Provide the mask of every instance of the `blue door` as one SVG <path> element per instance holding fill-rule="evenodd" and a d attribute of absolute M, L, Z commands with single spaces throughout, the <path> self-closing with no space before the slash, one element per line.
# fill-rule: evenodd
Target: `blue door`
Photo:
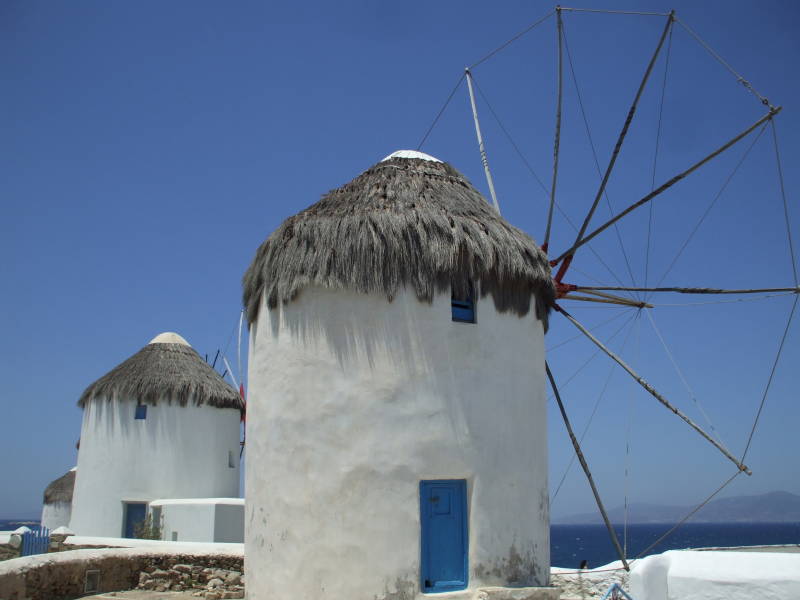
<path fill-rule="evenodd" d="M 421 583 L 423 592 L 442 592 L 467 588 L 468 537 L 467 531 L 466 480 L 420 481 L 421 558 Z"/>
<path fill-rule="evenodd" d="M 123 537 L 128 538 L 134 538 L 135 527 L 144 521 L 146 514 L 147 503 L 125 503 L 124 533 Z"/>

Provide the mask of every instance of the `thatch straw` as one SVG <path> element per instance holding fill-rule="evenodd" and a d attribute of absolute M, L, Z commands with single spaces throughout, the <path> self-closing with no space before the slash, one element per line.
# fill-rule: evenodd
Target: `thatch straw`
<path fill-rule="evenodd" d="M 43 500 L 45 504 L 53 504 L 59 502 L 65 502 L 69 503 L 72 501 L 75 478 L 76 474 L 76 470 L 70 470 L 67 473 L 50 483 L 45 490 Z"/>
<path fill-rule="evenodd" d="M 129 400 L 154 405 L 162 401 L 169 403 L 176 402 L 184 406 L 190 401 L 195 405 L 209 405 L 220 408 L 243 408 L 243 402 L 238 392 L 224 381 L 190 346 L 178 343 L 150 343 L 85 389 L 77 405 L 84 407 L 88 401 L 100 398 Z"/>
<path fill-rule="evenodd" d="M 257 319 L 261 297 L 265 294 L 269 309 L 291 301 L 308 285 L 381 294 L 391 301 L 403 286 L 413 290 L 420 302 L 430 303 L 437 292 L 463 294 L 472 281 L 480 296 L 491 295 L 498 312 L 511 311 L 523 317 L 529 311 L 532 296 L 536 296 L 536 315 L 547 325 L 547 317 L 555 295 L 547 257 L 529 236 L 501 218 L 464 176 L 448 164 L 415 158 L 389 158 L 366 171 L 349 183 L 328 193 L 317 203 L 285 221 L 260 247 L 243 280 L 243 300 L 250 323 Z"/>

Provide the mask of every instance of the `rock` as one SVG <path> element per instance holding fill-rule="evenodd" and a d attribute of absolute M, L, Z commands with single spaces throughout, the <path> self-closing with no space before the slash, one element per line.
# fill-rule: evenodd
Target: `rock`
<path fill-rule="evenodd" d="M 222 595 L 217 592 L 206 592 L 204 598 L 206 600 L 220 600 L 221 596 Z"/>
<path fill-rule="evenodd" d="M 179 584 L 175 584 L 171 586 L 170 591 L 176 592 L 180 592 L 183 591 L 183 586 L 182 586 Z"/>
<path fill-rule="evenodd" d="M 220 579 L 224 581 L 229 573 L 228 571 L 218 569 L 214 571 L 213 576 L 215 578 L 216 578 Z"/>
<path fill-rule="evenodd" d="M 163 585 L 164 584 L 160 584 L 155 586 L 154 591 L 159 592 L 163 592 L 167 591 L 167 586 Z"/>
<path fill-rule="evenodd" d="M 209 588 L 215 588 L 223 586 L 224 584 L 223 580 L 219 578 L 214 578 L 210 580 L 209 580 L 207 584 L 208 589 Z"/>
<path fill-rule="evenodd" d="M 241 582 L 241 573 L 235 571 L 231 571 L 224 580 L 227 585 L 239 585 Z"/>
<path fill-rule="evenodd" d="M 239 599 L 244 598 L 244 595 L 243 591 L 227 591 L 222 594 L 222 598 L 225 599 Z"/>
<path fill-rule="evenodd" d="M 184 564 L 177 564 L 172 567 L 172 570 L 177 571 L 181 573 L 190 573 L 192 572 L 194 568 L 190 565 Z M 198 573 L 199 571 L 201 569 L 198 569 Z"/>
<path fill-rule="evenodd" d="M 160 569 L 156 569 L 150 574 L 152 578 L 161 579 L 165 579 L 170 578 L 170 572 L 165 570 Z"/>

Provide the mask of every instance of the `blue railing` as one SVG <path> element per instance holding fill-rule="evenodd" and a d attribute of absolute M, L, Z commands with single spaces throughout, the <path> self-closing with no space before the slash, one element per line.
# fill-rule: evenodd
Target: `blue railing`
<path fill-rule="evenodd" d="M 621 586 L 617 583 L 613 583 L 609 588 L 601 600 L 634 600 L 628 593 L 623 590 Z"/>
<path fill-rule="evenodd" d="M 38 554 L 47 553 L 49 548 L 50 540 L 50 531 L 46 528 L 42 527 L 35 530 L 27 532 L 22 534 L 22 539 L 21 556 L 28 556 Z"/>

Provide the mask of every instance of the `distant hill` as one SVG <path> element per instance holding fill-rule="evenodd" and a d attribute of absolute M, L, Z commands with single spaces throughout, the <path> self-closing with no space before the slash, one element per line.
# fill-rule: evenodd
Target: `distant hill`
<path fill-rule="evenodd" d="M 761 523 L 784 522 L 800 522 L 800 496 L 787 492 L 777 491 L 755 496 L 738 496 L 713 500 L 697 512 L 691 519 L 691 523 L 728 523 L 743 522 Z M 628 523 L 675 523 L 686 515 L 694 507 L 648 504 L 630 504 L 628 510 Z M 597 512 L 579 514 L 553 519 L 553 524 L 585 524 L 602 523 L 601 515 Z M 618 507 L 608 511 L 610 520 L 615 523 L 624 523 L 624 507 Z"/>

